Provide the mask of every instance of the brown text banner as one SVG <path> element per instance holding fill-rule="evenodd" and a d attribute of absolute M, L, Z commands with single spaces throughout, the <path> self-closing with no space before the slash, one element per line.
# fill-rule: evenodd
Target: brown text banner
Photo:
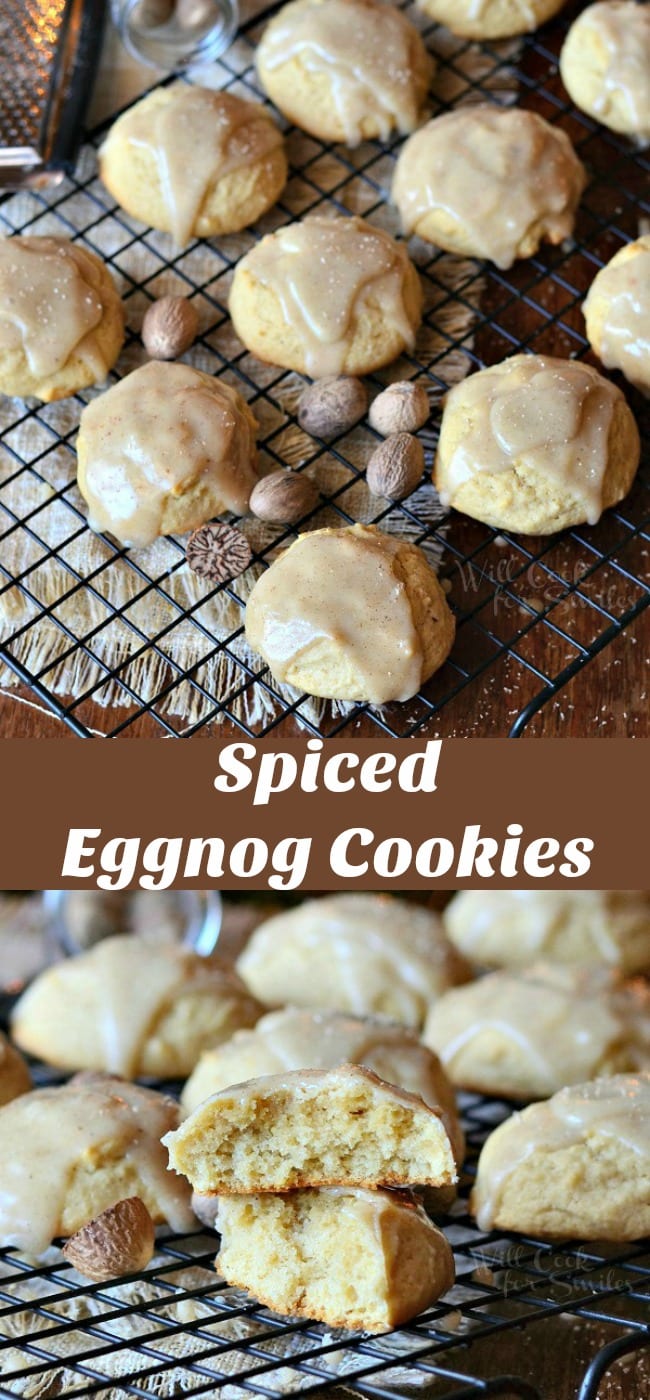
<path fill-rule="evenodd" d="M 513 742 L 497 740 L 400 741 L 343 743 L 319 740 L 248 742 L 244 739 L 228 742 L 114 745 L 102 740 L 70 745 L 52 741 L 7 740 L 2 744 L 4 814 L 0 861 L 0 883 L 4 889 L 73 888 L 376 889 L 455 887 L 545 887 L 634 888 L 646 883 L 647 845 L 643 815 L 650 767 L 649 745 L 643 742 L 586 740 Z"/>

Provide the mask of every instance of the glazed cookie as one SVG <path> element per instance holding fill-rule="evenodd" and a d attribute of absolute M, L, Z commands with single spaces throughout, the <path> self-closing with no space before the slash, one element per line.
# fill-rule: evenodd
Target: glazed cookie
<path fill-rule="evenodd" d="M 39 1089 L 21 1096 L 0 1110 L 0 1245 L 14 1246 L 31 1254 L 39 1254 L 57 1237 L 71 1235 L 111 1205 L 136 1194 L 141 1198 L 156 1223 L 166 1222 L 175 1230 L 189 1230 L 195 1225 L 187 1183 L 167 1171 L 167 1158 L 159 1138 L 178 1124 L 179 1112 L 176 1102 L 160 1093 L 101 1075 L 80 1075 L 62 1087 Z"/>
<path fill-rule="evenodd" d="M 566 0 L 417 0 L 419 7 L 432 19 L 444 25 L 454 34 L 479 41 L 499 40 L 533 31 L 557 14 Z"/>
<path fill-rule="evenodd" d="M 619 369 L 631 383 L 646 395 L 650 394 L 650 235 L 645 235 L 623 247 L 597 275 L 583 304 L 588 339 L 593 349 L 607 369 Z"/>
<path fill-rule="evenodd" d="M 252 488 L 256 482 L 256 419 L 240 394 L 223 381 L 184 364 L 155 361 L 136 369 L 82 411 L 77 442 L 79 490 L 88 504 L 90 528 L 110 534 L 127 547 L 145 547 L 161 535 L 188 532 L 224 510 L 244 515 Z"/>
<path fill-rule="evenodd" d="M 395 169 L 392 193 L 406 235 L 414 234 L 452 253 L 491 260 L 501 269 L 509 269 L 517 259 L 531 257 L 543 242 L 560 243 L 572 233 L 576 210 L 586 183 L 586 173 L 565 133 L 532 111 L 472 103 L 436 118 L 411 136 L 403 147 Z"/>
<path fill-rule="evenodd" d="M 266 93 L 289 120 L 324 142 L 345 142 L 352 147 L 367 138 L 388 139 L 392 132 L 409 133 L 418 125 L 435 66 L 417 30 L 401 11 L 378 0 L 290 0 L 268 24 L 256 54 L 258 75 Z"/>
<path fill-rule="evenodd" d="M 421 1027 L 430 1004 L 448 988 L 469 979 L 470 971 L 464 959 L 451 948 L 437 914 L 402 900 L 368 894 L 336 894 L 306 901 L 267 920 L 254 933 L 236 964 L 242 978 L 260 1000 L 276 1006 L 289 1000 L 297 1006 L 338 1009 L 356 1016 L 381 1015 L 412 1027 Z"/>
<path fill-rule="evenodd" d="M 436 1055 L 421 1043 L 415 1033 L 401 1026 L 377 1019 L 357 1018 L 333 1011 L 321 1012 L 289 1007 L 264 1016 L 253 1029 L 238 1031 L 229 1041 L 204 1053 L 185 1086 L 181 1099 L 184 1109 L 189 1113 L 211 1095 L 234 1084 L 266 1074 L 303 1069 L 331 1069 L 343 1063 L 362 1065 L 386 1081 L 419 1096 L 430 1106 L 439 1109 L 458 1162 L 462 1162 L 464 1145 L 457 1113 L 454 1091 Z"/>
<path fill-rule="evenodd" d="M 522 354 L 467 377 L 447 394 L 433 479 L 444 504 L 496 528 L 519 533 L 545 535 L 583 523 L 596 524 L 604 510 L 620 501 L 630 490 L 639 462 L 640 442 L 635 420 L 621 391 L 586 363 Z"/>
<path fill-rule="evenodd" d="M 8 1103 L 14 1099 L 30 1090 L 32 1083 L 30 1072 L 24 1059 L 10 1042 L 4 1034 L 0 1033 L 0 1106 Z M 442 1071 L 440 1071 L 441 1077 L 445 1079 Z M 453 1094 L 450 1086 L 449 1092 Z"/>
<path fill-rule="evenodd" d="M 403 245 L 396 242 L 389 234 L 355 216 L 343 217 L 314 216 L 284 227 L 260 240 L 236 265 L 228 306 L 237 333 L 247 349 L 261 360 L 317 378 L 334 374 L 363 375 L 382 367 L 413 347 L 422 312 L 422 292 L 419 276 Z"/>
<path fill-rule="evenodd" d="M 97 256 L 76 243 L 58 237 L 18 236 L 0 238 L 0 393 L 51 402 L 75 394 L 79 390 L 104 380 L 118 357 L 124 338 L 124 319 L 121 299 L 109 272 Z"/>
<path fill-rule="evenodd" d="M 23 994 L 12 1013 L 12 1033 L 19 1046 L 47 1063 L 66 1069 L 101 1070 L 131 1078 L 140 1075 L 183 1077 L 190 1073 L 203 1050 L 228 1038 L 236 1029 L 253 1025 L 263 1011 L 234 972 L 215 959 L 201 957 L 178 945 L 154 944 L 129 934 L 106 938 L 88 951 L 43 970 Z"/>
<path fill-rule="evenodd" d="M 455 622 L 436 574 L 419 547 L 365 524 L 337 529 L 323 529 L 300 536 L 258 579 L 248 599 L 245 622 L 248 645 L 262 656 L 276 679 L 312 695 L 377 704 L 409 700 L 446 660 L 455 638 Z"/>
<path fill-rule="evenodd" d="M 641 981 L 625 986 L 606 970 L 554 964 L 537 964 L 520 973 L 499 971 L 445 994 L 432 1008 L 425 1027 L 424 1039 L 440 1056 L 453 1082 L 463 1088 L 513 1099 L 530 1100 L 550 1096 L 564 1086 L 600 1076 L 650 1067 L 650 1006 L 650 993 Z"/>
<path fill-rule="evenodd" d="M 266 108 L 232 94 L 177 82 L 168 87 L 157 87 L 117 119 L 100 151 L 100 174 L 110 193 L 128 214 L 159 230 L 171 233 L 177 246 L 182 248 L 194 237 L 208 238 L 235 232 L 250 226 L 276 203 L 287 179 L 287 161 L 282 135 Z"/>
<path fill-rule="evenodd" d="M 172 1169 L 187 1176 L 197 1194 L 236 1195 L 325 1185 L 380 1186 L 426 1185 L 445 1186 L 457 1181 L 456 1160 L 439 1109 L 428 1106 L 420 1098 L 383 1081 L 368 1069 L 344 1064 L 331 1070 L 288 1071 L 282 1075 L 269 1075 L 225 1088 L 199 1105 L 180 1127 L 165 1136 Z"/>
<path fill-rule="evenodd" d="M 576 106 L 609 128 L 645 143 L 650 137 L 650 12 L 647 5 L 629 0 L 604 0 L 586 7 L 571 26 L 560 55 L 560 73 L 566 89 Z"/>
<path fill-rule="evenodd" d="M 218 1220 L 222 1246 L 215 1265 L 229 1284 L 248 1290 L 264 1305 L 281 1314 L 305 1316 L 322 1322 L 332 1328 L 355 1328 L 375 1333 L 402 1325 L 444 1294 L 454 1284 L 454 1258 L 445 1237 L 406 1193 L 345 1187 L 220 1199 Z"/>
<path fill-rule="evenodd" d="M 650 970 L 650 893 L 641 891 L 535 890 L 505 890 L 501 891 L 464 891 L 457 894 L 447 907 L 443 917 L 448 937 L 460 953 L 478 964 L 488 967 L 524 968 L 539 959 L 565 964 L 598 964 L 612 967 L 627 976 Z"/>
<path fill-rule="evenodd" d="M 500 1228 L 535 1236 L 623 1241 L 643 1238 L 650 1233 L 650 1073 L 634 1076 L 617 1076 L 563 1089 L 546 1103 L 537 1103 L 510 1118 L 490 1136 L 480 1156 L 472 1204 L 480 1229 Z"/>

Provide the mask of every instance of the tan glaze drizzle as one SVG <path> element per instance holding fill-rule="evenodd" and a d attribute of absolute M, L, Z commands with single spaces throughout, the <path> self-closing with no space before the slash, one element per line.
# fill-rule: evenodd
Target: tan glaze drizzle
<path fill-rule="evenodd" d="M 537 1151 L 551 1152 L 569 1148 L 594 1135 L 615 1138 L 640 1157 L 647 1158 L 650 1154 L 650 1073 L 602 1078 L 583 1085 L 563 1089 L 547 1102 L 535 1104 L 509 1119 L 488 1142 L 485 1152 L 489 1158 L 482 1171 L 480 1166 L 473 1198 L 473 1206 L 480 1229 L 490 1229 L 497 1215 L 504 1185 L 513 1172 Z"/>
<path fill-rule="evenodd" d="M 532 112 L 471 104 L 433 120 L 413 135 L 405 145 L 397 163 L 392 193 L 407 234 L 418 232 L 418 224 L 434 211 L 446 216 L 453 226 L 459 226 L 465 233 L 475 255 L 492 260 L 500 269 L 511 267 L 528 232 L 543 222 L 546 237 L 557 244 L 572 233 L 576 206 L 585 183 L 584 171 L 566 135 Z"/>
<path fill-rule="evenodd" d="M 61 370 L 74 352 L 91 369 L 97 382 L 105 377 L 108 366 L 92 333 L 103 318 L 103 304 L 94 289 L 90 272 L 91 260 L 81 247 L 66 240 L 49 237 L 23 237 L 0 238 L 0 351 L 23 350 L 31 373 L 37 378 L 45 379 Z"/>
<path fill-rule="evenodd" d="M 586 36 L 587 27 L 592 30 L 599 50 L 605 49 L 607 58 L 601 95 L 593 101 L 593 111 L 605 121 L 612 99 L 623 102 L 628 116 L 631 130 L 643 142 L 650 140 L 650 12 L 646 5 L 637 3 L 633 0 L 606 0 L 606 4 L 595 4 L 585 11 L 580 21 L 582 34 Z"/>
<path fill-rule="evenodd" d="M 619 1048 L 625 1037 L 625 1012 L 635 1010 L 634 998 L 627 1000 L 623 992 L 614 995 L 614 979 L 598 969 L 593 977 L 586 969 L 559 968 L 549 964 L 534 967 L 519 975 L 498 972 L 483 978 L 438 1003 L 435 1011 L 433 1043 L 444 1065 L 452 1071 L 459 1055 L 485 1032 L 493 1032 L 517 1049 L 522 1064 L 528 1062 L 551 1093 L 563 1080 L 566 1064 L 572 1064 L 577 1079 L 588 1077 L 606 1056 Z"/>
<path fill-rule="evenodd" d="M 328 645 L 345 656 L 363 694 L 374 704 L 407 699 L 416 693 L 421 683 L 423 656 L 405 586 L 392 570 L 392 562 L 400 547 L 399 541 L 363 525 L 331 533 L 318 532 L 300 537 L 257 582 L 246 608 L 246 634 L 251 647 L 261 652 L 277 679 L 285 682 L 301 657 L 320 644 Z"/>
<path fill-rule="evenodd" d="M 646 394 L 650 393 L 650 235 L 645 235 L 633 246 L 641 250 L 636 255 L 602 268 L 584 303 L 584 312 L 588 315 L 592 298 L 594 302 L 604 299 L 607 305 L 600 335 L 599 353 L 603 364 L 608 368 L 620 368 L 630 383 L 634 384 Z"/>
<path fill-rule="evenodd" d="M 69 1185 L 76 1166 L 100 1158 L 105 1143 L 111 1159 L 131 1161 L 144 1187 L 159 1204 L 160 1212 L 174 1230 L 186 1230 L 195 1225 L 187 1183 L 168 1171 L 167 1157 L 159 1139 L 177 1120 L 176 1106 L 169 1098 L 138 1086 L 98 1076 L 81 1076 L 63 1087 L 42 1089 L 21 1097 L 0 1110 L 0 1139 L 3 1145 L 0 1163 L 0 1243 L 37 1255 L 43 1252 L 60 1231 Z"/>
<path fill-rule="evenodd" d="M 371 114 L 378 122 L 380 139 L 388 139 L 396 123 L 401 134 L 412 131 L 417 124 L 419 113 L 412 73 L 413 34 L 411 25 L 401 13 L 390 5 L 370 0 L 301 0 L 301 4 L 292 4 L 269 28 L 262 41 L 262 65 L 270 72 L 297 58 L 309 74 L 326 74 L 331 84 L 331 99 L 349 145 L 357 144 L 364 138 L 364 121 Z"/>
<path fill-rule="evenodd" d="M 92 529 L 113 533 L 127 545 L 147 546 L 163 532 L 166 502 L 195 487 L 202 477 L 216 479 L 224 508 L 243 515 L 256 476 L 251 466 L 251 442 L 242 421 L 235 391 L 223 382 L 180 363 L 153 362 L 134 371 L 84 409 L 81 421 L 86 466 L 85 491 Z"/>
<path fill-rule="evenodd" d="M 148 149 L 155 158 L 175 243 L 181 248 L 189 242 L 208 189 L 216 182 L 232 172 L 262 161 L 283 143 L 281 133 L 261 105 L 248 102 L 226 92 L 216 93 L 200 87 L 177 83 L 171 89 L 173 100 L 155 107 L 136 107 L 130 115 L 128 133 L 130 142 Z"/>
<path fill-rule="evenodd" d="M 408 348 L 414 345 L 414 332 L 406 313 L 403 297 L 404 276 L 408 260 L 406 250 L 382 230 L 373 227 L 357 217 L 341 218 L 314 217 L 290 225 L 265 238 L 247 255 L 246 264 L 255 280 L 272 290 L 279 300 L 285 321 L 304 345 L 306 373 L 316 378 L 342 372 L 348 346 L 347 337 L 355 312 L 368 294 L 381 305 L 384 319 L 397 328 Z"/>
<path fill-rule="evenodd" d="M 521 460 L 569 490 L 583 507 L 587 523 L 597 523 L 603 508 L 602 487 L 608 461 L 609 432 L 619 391 L 588 365 L 549 357 L 518 355 L 464 381 L 460 386 L 468 428 L 447 465 L 447 485 L 440 498 L 448 506 L 463 483 L 482 471 L 494 474 L 510 470 Z"/>
<path fill-rule="evenodd" d="M 466 18 L 472 20 L 481 18 L 494 5 L 494 0 L 470 0 L 465 12 Z M 534 5 L 531 0 L 524 5 L 523 0 L 519 0 L 518 11 L 530 26 L 535 30 L 538 26 L 538 20 Z"/>

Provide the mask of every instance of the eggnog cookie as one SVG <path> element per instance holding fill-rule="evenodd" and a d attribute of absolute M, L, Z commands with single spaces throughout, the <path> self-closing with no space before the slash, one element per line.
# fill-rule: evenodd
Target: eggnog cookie
<path fill-rule="evenodd" d="M 650 1233 L 650 1073 L 599 1079 L 579 1086 L 564 1088 L 546 1103 L 537 1103 L 510 1118 L 490 1136 L 480 1156 L 472 1206 L 481 1229 L 500 1228 L 537 1236 L 622 1241 L 640 1239 Z"/>
<path fill-rule="evenodd" d="M 288 1071 L 282 1075 L 269 1075 L 224 1089 L 200 1104 L 178 1129 L 165 1136 L 172 1167 L 189 1178 L 194 1190 L 201 1194 L 245 1194 L 325 1185 L 380 1186 L 424 1185 L 445 1186 L 458 1180 L 453 1151 L 438 1108 L 430 1108 L 422 1099 L 387 1083 L 362 1066 L 344 1065 L 330 1070 Z"/>
<path fill-rule="evenodd" d="M 610 966 L 626 976 L 650 970 L 650 893 L 641 891 L 537 890 L 486 891 L 459 892 L 446 908 L 443 918 L 448 937 L 459 952 L 475 963 L 488 967 L 524 968 L 539 959 L 564 964 L 598 964 Z"/>
<path fill-rule="evenodd" d="M 627 0 L 602 0 L 585 8 L 571 26 L 560 55 L 560 73 L 566 89 L 576 106 L 612 130 L 646 142 L 650 139 L 650 10 L 646 4 Z"/>
<path fill-rule="evenodd" d="M 345 142 L 352 147 L 368 137 L 386 140 L 395 129 L 405 135 L 417 126 L 435 67 L 418 31 L 401 11 L 378 0 L 290 0 L 268 24 L 256 53 L 258 76 L 268 96 L 290 121 L 325 142 Z"/>
<path fill-rule="evenodd" d="M 650 235 L 645 235 L 623 247 L 597 275 L 583 304 L 588 339 L 593 349 L 607 368 L 620 370 L 631 383 L 645 394 L 650 394 Z"/>
<path fill-rule="evenodd" d="M 280 1314 L 306 1316 L 334 1328 L 355 1328 L 377 1333 L 404 1324 L 446 1292 L 454 1282 L 453 1256 L 447 1240 L 406 1193 L 343 1187 L 220 1199 L 218 1221 L 222 1246 L 215 1265 L 228 1283 L 248 1290 L 262 1303 Z"/>
<path fill-rule="evenodd" d="M 239 959 L 236 968 L 255 996 L 271 1005 L 288 1001 L 304 1007 L 337 1009 L 356 1016 L 381 1015 L 412 1027 L 422 1026 L 430 1003 L 450 987 L 469 979 L 469 966 L 446 939 L 439 917 L 431 911 L 392 897 L 363 894 L 336 894 L 306 901 L 267 920 L 254 933 Z"/>
<path fill-rule="evenodd" d="M 436 1051 L 454 1083 L 464 1088 L 508 1098 L 530 1100 L 550 1096 L 564 1086 L 592 1078 L 650 1066 L 650 991 L 640 982 L 625 987 L 607 970 L 552 964 L 538 964 L 520 973 L 499 971 L 445 994 L 430 1010 L 423 1037 Z"/>
<path fill-rule="evenodd" d="M 344 1063 L 362 1065 L 383 1079 L 421 1097 L 429 1106 L 439 1108 L 458 1162 L 463 1160 L 463 1137 L 457 1114 L 454 1091 L 436 1055 L 405 1027 L 376 1019 L 353 1017 L 337 1012 L 321 1012 L 289 1007 L 264 1016 L 253 1029 L 238 1031 L 229 1041 L 204 1053 L 185 1086 L 181 1099 L 184 1108 L 190 1112 L 209 1096 L 236 1083 L 263 1075 L 303 1069 L 331 1069 Z"/>
<path fill-rule="evenodd" d="M 126 546 L 143 547 L 152 543 L 159 535 L 191 531 L 221 512 L 245 513 L 252 488 L 256 482 L 256 419 L 240 394 L 223 381 L 184 364 L 155 361 L 134 371 L 83 409 L 77 443 L 79 488 L 88 505 L 91 528 L 110 534 Z"/>
<path fill-rule="evenodd" d="M 455 637 L 455 622 L 437 577 L 419 547 L 364 524 L 338 529 L 324 529 L 300 536 L 255 583 L 246 608 L 246 637 L 251 647 L 263 657 L 276 679 L 318 696 L 383 704 L 410 699 L 447 658 Z"/>
<path fill-rule="evenodd" d="M 357 217 L 314 216 L 284 227 L 260 240 L 236 265 L 228 306 L 237 333 L 248 350 L 260 359 L 317 378 L 336 374 L 363 375 L 391 362 L 406 349 L 412 350 L 422 311 L 422 292 L 419 276 L 404 247 L 384 231 Z"/>
<path fill-rule="evenodd" d="M 39 236 L 0 237 L 0 394 L 33 397 L 49 402 L 67 397 L 88 386 L 103 381 L 118 357 L 124 338 L 124 319 L 121 299 L 106 266 L 94 254 L 64 238 Z"/>
<path fill-rule="evenodd" d="M 586 174 L 566 134 L 532 111 L 473 103 L 436 118 L 411 136 L 402 149 L 395 170 L 392 193 L 405 233 L 416 235 L 450 252 L 492 260 L 501 269 L 510 268 L 517 259 L 533 256 L 542 242 L 561 243 L 573 230 L 576 210 L 586 182 Z"/>
<path fill-rule="evenodd" d="M 621 500 L 629 491 L 639 463 L 640 442 L 635 420 L 621 391 L 588 364 L 522 353 L 466 378 L 447 395 L 433 477 L 443 503 L 496 528 L 526 534 L 548 534 L 583 523 L 596 524 L 604 510 Z"/>
<path fill-rule="evenodd" d="M 117 119 L 100 151 L 100 174 L 110 193 L 127 213 L 158 230 L 171 233 L 178 248 L 184 246 L 194 237 L 209 237 L 235 232 L 250 226 L 276 202 L 287 180 L 287 162 L 282 135 L 266 108 L 232 94 L 177 82 L 168 87 L 156 88 Z"/>
<path fill-rule="evenodd" d="M 175 1230 L 188 1230 L 196 1223 L 190 1208 L 190 1193 L 185 1181 L 167 1171 L 167 1157 L 159 1138 L 178 1124 L 178 1104 L 160 1093 L 101 1075 L 80 1075 L 62 1087 L 41 1089 L 25 1094 L 0 1109 L 0 1245 L 14 1246 L 31 1254 L 40 1254 L 56 1237 L 71 1235 L 112 1204 L 137 1194 L 156 1223 L 166 1222 Z"/>
<path fill-rule="evenodd" d="M 32 1082 L 30 1073 L 26 1063 L 23 1058 L 6 1036 L 0 1033 L 0 1107 L 30 1090 Z M 440 1070 L 442 1080 L 446 1078 Z M 448 1090 L 453 1094 L 450 1085 Z"/>
<path fill-rule="evenodd" d="M 101 1070 L 129 1077 L 151 1075 L 166 1077 L 189 1075 L 203 1050 L 228 1038 L 237 1029 L 254 1024 L 263 1011 L 235 974 L 216 959 L 200 957 L 178 945 L 153 944 L 133 935 L 119 935 L 105 939 L 88 951 L 44 970 L 22 995 L 13 1012 L 12 1033 L 18 1045 L 47 1063 L 66 1069 Z"/>
<path fill-rule="evenodd" d="M 454 34 L 479 41 L 499 40 L 521 34 L 532 32 L 559 12 L 566 0 L 417 0 L 418 6 L 431 18 L 444 25 Z"/>

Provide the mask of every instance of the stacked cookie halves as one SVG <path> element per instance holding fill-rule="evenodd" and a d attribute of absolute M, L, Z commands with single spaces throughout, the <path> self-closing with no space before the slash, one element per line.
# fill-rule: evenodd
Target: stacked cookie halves
<path fill-rule="evenodd" d="M 454 1282 L 453 1256 L 444 1235 L 434 1226 L 408 1189 L 414 1185 L 448 1189 L 456 1180 L 456 1161 L 440 1108 L 430 1107 L 420 1097 L 389 1084 L 364 1067 L 343 1065 L 333 1069 L 269 1075 L 224 1089 L 202 1102 L 177 1130 L 164 1137 L 172 1167 L 191 1181 L 199 1214 L 211 1213 L 222 1238 L 216 1267 L 228 1283 L 251 1291 L 262 1303 L 283 1314 L 301 1314 L 334 1326 L 379 1332 L 404 1323 L 442 1295 Z"/>

